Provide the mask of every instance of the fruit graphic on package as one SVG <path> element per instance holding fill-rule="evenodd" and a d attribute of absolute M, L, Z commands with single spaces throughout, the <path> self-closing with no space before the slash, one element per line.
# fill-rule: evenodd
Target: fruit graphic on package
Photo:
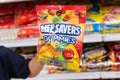
<path fill-rule="evenodd" d="M 53 21 L 55 24 L 60 22 L 62 19 L 62 15 L 66 13 L 65 10 L 57 10 L 55 14 L 54 13 L 54 17 Z"/>
<path fill-rule="evenodd" d="M 39 53 L 40 55 L 38 57 L 38 61 L 43 60 L 44 61 L 45 59 L 46 62 L 50 62 L 50 60 L 54 57 L 58 56 L 58 52 L 56 52 L 50 44 L 46 44 L 40 48 Z"/>
<path fill-rule="evenodd" d="M 68 15 L 66 15 L 63 19 L 63 21 L 67 21 L 70 20 L 70 16 Z"/>
<path fill-rule="evenodd" d="M 48 14 L 52 15 L 52 17 L 55 13 L 55 11 L 53 10 L 48 10 Z"/>
<path fill-rule="evenodd" d="M 75 42 L 74 46 L 76 49 L 80 57 L 82 50 L 82 44 L 84 44 L 80 41 L 76 41 L 76 44 Z"/>
<path fill-rule="evenodd" d="M 85 17 L 87 16 L 78 10 L 75 10 L 74 13 L 77 17 L 78 15 L 79 20 L 79 23 L 84 23 L 86 19 Z"/>
<path fill-rule="evenodd" d="M 59 65 L 60 63 L 62 68 L 66 68 L 66 60 L 63 55 L 62 52 L 63 51 L 59 52 L 59 56 L 57 57 L 56 58 L 57 61 L 61 61 L 59 63 Z"/>
<path fill-rule="evenodd" d="M 54 15 L 53 22 L 56 24 L 60 22 L 61 20 L 61 16 L 62 12 L 60 11 L 56 11 L 56 13 Z"/>
<path fill-rule="evenodd" d="M 68 46 L 66 46 L 66 49 L 68 49 L 71 50 L 69 52 L 71 52 L 71 54 L 73 57 L 69 57 L 69 60 L 67 60 L 66 65 L 67 66 L 67 69 L 76 70 L 76 72 L 80 72 L 79 63 L 80 63 L 80 59 L 78 53 L 75 48 L 74 45 L 70 44 Z M 74 54 L 73 54 L 74 53 Z M 68 55 L 67 55 L 68 56 Z M 74 56 L 73 55 L 74 55 Z M 73 66 L 74 65 L 74 66 Z"/>
<path fill-rule="evenodd" d="M 56 15 L 59 16 L 63 15 L 62 14 L 62 10 L 58 10 L 57 12 L 56 10 Z"/>
<path fill-rule="evenodd" d="M 39 17 L 45 19 L 46 19 L 48 15 L 42 11 L 39 12 Z"/>
<path fill-rule="evenodd" d="M 72 16 L 73 12 L 72 10 L 71 12 L 67 14 L 63 17 L 63 21 L 68 21 L 72 19 L 71 14 Z"/>
<path fill-rule="evenodd" d="M 72 59 L 74 57 L 74 53 L 72 49 L 64 49 L 63 52 L 64 59 L 65 58 L 68 60 Z"/>

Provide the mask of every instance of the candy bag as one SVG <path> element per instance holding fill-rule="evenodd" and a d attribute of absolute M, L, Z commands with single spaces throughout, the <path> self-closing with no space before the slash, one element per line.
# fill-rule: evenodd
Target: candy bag
<path fill-rule="evenodd" d="M 80 67 L 79 69 L 80 63 L 80 58 L 82 50 L 82 47 L 84 35 L 85 26 L 86 16 L 86 6 L 68 5 L 37 5 L 36 7 L 38 19 L 38 24 L 40 31 L 40 38 L 42 38 L 46 43 L 40 50 L 39 52 L 38 61 L 43 61 L 52 64 L 56 66 L 61 67 L 64 69 L 67 69 L 72 70 L 78 72 L 80 72 Z"/>

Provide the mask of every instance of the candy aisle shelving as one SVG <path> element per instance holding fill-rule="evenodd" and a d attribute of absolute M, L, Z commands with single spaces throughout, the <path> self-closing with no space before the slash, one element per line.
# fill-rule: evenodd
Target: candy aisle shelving
<path fill-rule="evenodd" d="M 45 68 L 44 68 L 40 74 L 34 78 L 29 78 L 25 80 L 65 80 L 78 79 L 82 79 L 80 80 L 87 79 L 97 79 L 104 78 L 102 79 L 113 78 L 120 78 L 120 72 L 115 72 L 111 71 L 105 72 L 88 72 L 74 73 L 70 73 L 54 74 L 47 74 L 47 72 Z M 120 41 L 120 33 L 118 34 L 95 34 L 85 35 L 84 42 L 84 43 L 88 43 L 103 42 L 118 41 Z M 27 39 L 16 39 L 0 40 L 0 45 L 3 45 L 7 47 L 16 47 L 31 46 L 36 46 L 37 44 L 38 38 L 29 38 Z M 28 1 L 34 1 L 32 0 L 0 0 L 0 4 L 5 3 L 13 2 Z M 15 80 L 17 79 L 12 79 Z M 3 36 L 5 36 L 4 34 Z"/>
<path fill-rule="evenodd" d="M 120 72 L 84 72 L 80 73 L 71 73 L 57 74 L 50 74 L 48 75 L 44 74 L 40 74 L 37 76 L 33 78 L 24 79 L 27 80 L 76 80 L 74 79 L 78 80 L 91 79 L 109 79 L 116 78 L 120 78 Z M 14 79 L 12 80 L 16 80 L 18 79 Z M 21 78 L 20 80 L 22 80 Z"/>
<path fill-rule="evenodd" d="M 108 78 L 120 78 L 120 72 L 115 72 L 111 71 L 105 72 L 87 72 L 75 73 L 71 73 L 55 74 L 47 74 L 47 73 L 46 69 L 43 69 L 41 73 L 36 77 L 34 78 L 29 78 L 25 80 L 40 80 L 38 79 L 47 80 L 59 80 L 64 79 L 62 80 L 67 79 L 69 80 L 70 79 L 96 79 L 105 78 L 103 79 Z M 96 34 L 92 35 L 85 35 L 84 42 L 85 43 L 90 43 L 101 42 L 116 41 L 120 41 L 120 37 L 119 36 L 120 34 L 111 34 L 105 35 L 99 34 Z M 30 38 L 28 39 L 19 39 L 13 40 L 15 39 L 11 40 L 8 40 L 0 41 L 0 45 L 3 45 L 7 47 L 16 47 L 31 46 L 36 46 L 37 44 L 38 38 Z M 113 39 L 111 36 L 111 35 L 115 37 Z"/>
<path fill-rule="evenodd" d="M 91 35 L 93 34 L 89 35 L 85 35 L 84 39 L 84 43 L 89 43 L 102 42 L 118 41 L 120 41 L 120 34 L 104 34 L 106 35 L 98 34 Z M 7 47 L 16 47 L 29 46 L 35 46 L 37 44 L 38 38 L 27 38 L 25 39 L 18 39 L 6 40 L 2 40 L 0 41 L 0 45 L 3 45 Z"/>

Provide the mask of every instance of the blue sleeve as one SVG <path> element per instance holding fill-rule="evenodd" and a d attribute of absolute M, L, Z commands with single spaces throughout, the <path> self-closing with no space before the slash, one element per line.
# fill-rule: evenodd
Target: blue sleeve
<path fill-rule="evenodd" d="M 12 78 L 27 78 L 30 72 L 28 65 L 28 62 L 31 60 L 23 59 L 25 58 L 21 56 L 10 49 L 2 46 L 0 46 L 0 57 L 2 57 L 3 61 L 2 59 L 3 63 L 5 60 L 7 64 L 4 65 L 8 67 L 9 76 Z"/>

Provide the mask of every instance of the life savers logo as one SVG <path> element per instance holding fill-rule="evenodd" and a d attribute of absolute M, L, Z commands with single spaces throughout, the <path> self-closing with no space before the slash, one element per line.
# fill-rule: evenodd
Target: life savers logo
<path fill-rule="evenodd" d="M 79 36 L 81 34 L 81 30 L 80 26 L 76 26 L 68 24 L 62 24 L 64 23 L 60 24 L 54 24 L 50 23 L 52 24 L 44 24 L 40 25 L 40 30 L 42 34 L 44 34 L 44 36 L 43 36 L 45 41 L 53 41 L 58 40 L 56 41 L 61 41 L 74 44 L 76 42 L 76 38 L 72 37 L 73 36 Z"/>

